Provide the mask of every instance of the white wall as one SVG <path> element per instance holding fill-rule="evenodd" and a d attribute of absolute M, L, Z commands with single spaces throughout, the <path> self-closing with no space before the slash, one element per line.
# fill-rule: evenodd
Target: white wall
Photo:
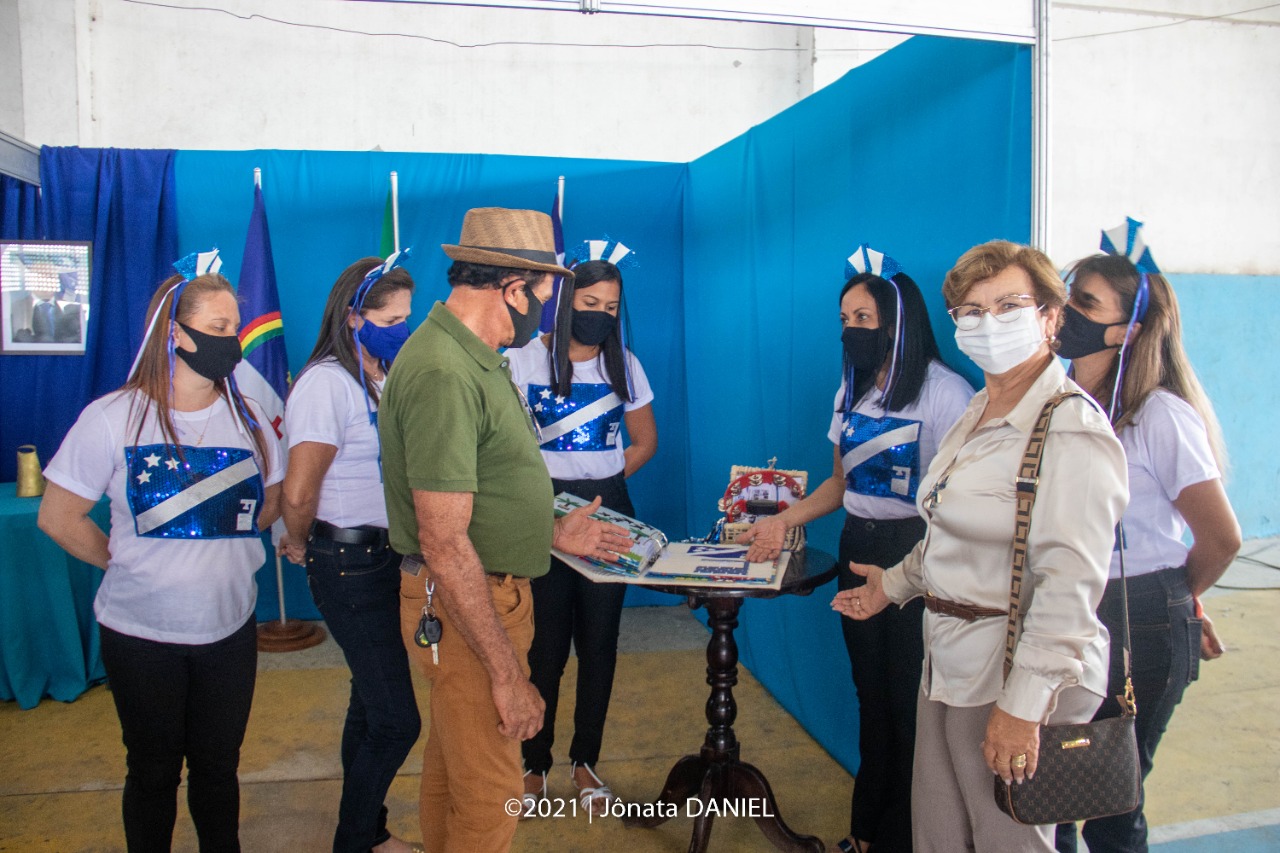
<path fill-rule="evenodd" d="M 174 9 L 117 0 L 18 0 L 22 25 L 25 138 L 36 144 L 204 149 L 264 148 L 505 153 L 683 161 L 692 159 L 797 101 L 812 90 L 810 28 L 615 16 L 320 0 L 169 0 L 170 4 L 216 6 L 244 17 L 256 13 L 307 27 L 193 9 Z M 535 44 L 461 48 L 427 39 L 464 43 L 521 41 Z M 677 47 L 622 48 L 619 44 L 718 45 L 747 50 Z M 321 27 L 407 35 L 375 36 L 325 30 Z M 549 42 L 607 45 L 602 47 L 552 47 Z"/>
<path fill-rule="evenodd" d="M 755 24 L 333 0 L 165 0 L 172 5 L 216 6 L 241 16 L 115 0 L 0 0 L 0 129 L 36 144 L 233 149 L 270 148 L 476 152 L 687 161 L 721 144 L 901 41 L 899 36 Z M 1170 272 L 1280 274 L 1280 11 L 1280 7 L 1213 21 L 1241 5 L 1235 0 L 1113 0 L 1101 4 L 1055 3 L 1052 9 L 1052 162 L 1051 255 L 1062 264 L 1096 249 L 1098 229 L 1119 223 L 1127 213 L 1144 220 L 1159 263 Z M 452 47 L 426 37 L 465 43 L 526 40 L 537 46 Z M 408 36 L 360 35 L 313 28 L 331 27 Z M 612 45 L 605 47 L 551 47 L 548 42 Z M 311 28 L 246 17 L 257 13 Z M 686 45 L 626 49 L 621 44 Z M 20 49 L 11 51 L 16 17 Z"/>
<path fill-rule="evenodd" d="M 1166 26 L 1179 18 L 1163 14 L 1098 10 L 1066 3 L 1054 5 L 1052 24 L 1052 181 L 1051 247 L 1055 260 L 1066 262 L 1097 249 L 1098 228 L 1119 224 L 1127 213 L 1147 222 L 1146 237 L 1161 268 L 1176 273 L 1278 274 L 1280 266 L 1280 7 L 1237 16 L 1252 23 L 1202 20 Z M 1209 16 L 1260 5 L 1229 0 L 1126 0 L 1125 6 L 1137 10 L 1160 10 Z"/>

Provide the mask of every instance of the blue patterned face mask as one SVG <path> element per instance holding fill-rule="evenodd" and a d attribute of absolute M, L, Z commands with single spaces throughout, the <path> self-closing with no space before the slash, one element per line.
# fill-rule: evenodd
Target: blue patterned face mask
<path fill-rule="evenodd" d="M 366 319 L 356 334 L 362 346 L 378 359 L 388 362 L 392 362 L 410 335 L 407 322 L 402 322 L 389 326 L 379 326 Z"/>

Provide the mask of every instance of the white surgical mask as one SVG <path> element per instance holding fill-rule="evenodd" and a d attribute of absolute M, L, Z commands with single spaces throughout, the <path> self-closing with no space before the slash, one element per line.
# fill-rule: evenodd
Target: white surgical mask
<path fill-rule="evenodd" d="M 955 338 L 958 348 L 989 375 L 1003 374 L 1035 355 L 1045 340 L 1038 309 L 1030 306 L 1020 310 L 1017 318 L 1009 322 L 998 321 L 991 313 L 984 314 L 976 328 L 971 330 L 956 329 Z"/>

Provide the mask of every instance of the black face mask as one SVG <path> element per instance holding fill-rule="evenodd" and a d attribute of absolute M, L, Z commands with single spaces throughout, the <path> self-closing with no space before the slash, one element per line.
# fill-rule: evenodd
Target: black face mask
<path fill-rule="evenodd" d="M 607 312 L 601 311 L 579 311 L 575 309 L 572 319 L 571 328 L 572 337 L 579 342 L 588 346 L 597 346 L 603 343 L 617 326 L 617 317 Z"/>
<path fill-rule="evenodd" d="M 211 335 L 196 330 L 183 323 L 178 324 L 198 347 L 194 352 L 178 347 L 176 352 L 191 369 L 199 375 L 212 381 L 228 378 L 242 359 L 242 350 L 239 338 L 235 335 Z"/>
<path fill-rule="evenodd" d="M 890 342 L 887 331 L 881 328 L 871 329 L 852 327 L 846 327 L 842 332 L 841 338 L 845 355 L 856 371 L 878 370 L 884 363 L 889 351 Z"/>
<path fill-rule="evenodd" d="M 1124 326 L 1128 323 L 1106 324 L 1092 321 L 1068 303 L 1065 307 L 1063 326 L 1058 334 L 1060 344 L 1057 352 L 1059 356 L 1070 360 L 1090 355 L 1114 347 L 1105 342 L 1106 331 L 1113 325 Z"/>
<path fill-rule="evenodd" d="M 528 344 L 538 329 L 540 323 L 543 303 L 535 296 L 531 289 L 526 287 L 526 293 L 528 301 L 527 313 L 523 314 L 518 313 L 510 304 L 506 306 L 514 328 L 514 337 L 512 343 L 507 346 L 511 348 L 519 348 Z"/>

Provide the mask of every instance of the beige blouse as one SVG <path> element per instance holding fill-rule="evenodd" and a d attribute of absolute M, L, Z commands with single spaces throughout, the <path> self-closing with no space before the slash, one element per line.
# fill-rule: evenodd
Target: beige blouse
<path fill-rule="evenodd" d="M 1108 678 L 1108 635 L 1095 613 L 1106 584 L 1115 528 L 1128 501 L 1127 466 L 1122 448 L 1103 413 L 1088 398 L 1073 398 L 1060 405 L 1053 415 L 1043 457 L 1028 546 L 1028 565 L 1023 579 L 1021 633 L 1008 683 L 1002 677 L 1007 618 L 996 617 L 971 622 L 926 611 L 924 623 L 925 659 L 922 686 L 928 698 L 964 708 L 995 701 L 1007 714 L 1043 723 L 1055 706 L 1057 691 L 1076 684 L 1104 696 Z M 918 506 L 929 527 L 926 536 L 903 561 L 884 574 L 884 592 L 899 605 L 928 591 L 940 598 L 966 604 L 1008 610 L 1016 503 L 1014 480 L 1031 431 L 1046 399 L 1063 390 L 1080 390 L 1055 358 L 1006 417 L 992 419 L 975 431 L 989 396 L 984 388 L 945 437 L 918 491 Z"/>

